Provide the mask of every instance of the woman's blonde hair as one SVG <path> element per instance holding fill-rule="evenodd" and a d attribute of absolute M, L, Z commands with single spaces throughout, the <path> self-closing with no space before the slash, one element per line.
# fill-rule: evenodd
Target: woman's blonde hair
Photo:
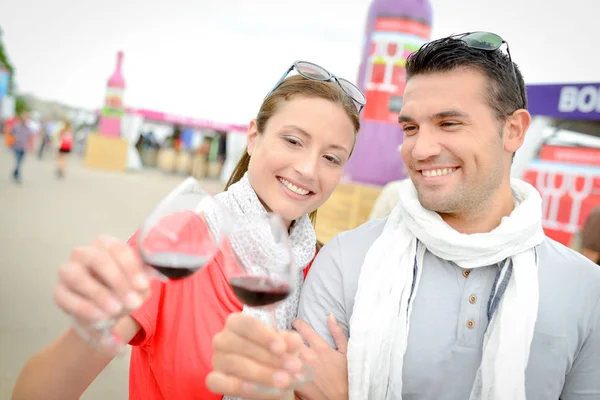
<path fill-rule="evenodd" d="M 358 110 L 354 101 L 342 91 L 340 87 L 336 82 L 328 81 L 329 82 L 310 80 L 299 75 L 286 78 L 263 102 L 256 119 L 256 124 L 259 135 L 264 131 L 269 120 L 276 113 L 282 101 L 288 101 L 296 96 L 301 96 L 324 99 L 333 102 L 342 106 L 351 120 L 355 129 L 355 133 L 358 133 L 360 126 L 360 119 Z M 226 185 L 225 190 L 230 186 L 240 180 L 248 170 L 250 160 L 250 156 L 246 150 L 234 170 L 229 180 Z M 312 224 L 316 225 L 317 209 L 309 214 Z"/>

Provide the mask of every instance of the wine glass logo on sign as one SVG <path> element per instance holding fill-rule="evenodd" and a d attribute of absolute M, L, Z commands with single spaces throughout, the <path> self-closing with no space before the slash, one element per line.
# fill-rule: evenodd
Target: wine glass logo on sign
<path fill-rule="evenodd" d="M 397 117 L 402 105 L 402 99 L 406 82 L 406 73 L 405 66 L 408 56 L 419 49 L 428 39 L 430 35 L 430 28 L 427 24 L 408 18 L 380 16 L 376 19 L 374 31 L 371 37 L 370 51 L 365 66 L 364 85 L 367 102 L 362 117 L 366 120 L 372 120 L 397 124 Z"/>

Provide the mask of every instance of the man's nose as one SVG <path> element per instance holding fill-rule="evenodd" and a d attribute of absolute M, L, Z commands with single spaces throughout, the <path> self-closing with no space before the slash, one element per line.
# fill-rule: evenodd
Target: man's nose
<path fill-rule="evenodd" d="M 422 161 L 426 160 L 432 157 L 438 156 L 441 151 L 441 147 L 437 139 L 436 135 L 432 133 L 427 131 L 427 129 L 420 129 L 415 138 L 414 139 L 414 144 L 411 155 L 415 160 Z"/>

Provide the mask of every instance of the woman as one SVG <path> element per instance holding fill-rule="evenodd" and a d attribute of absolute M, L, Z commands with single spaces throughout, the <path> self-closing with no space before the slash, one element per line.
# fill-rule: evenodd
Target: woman
<path fill-rule="evenodd" d="M 149 282 L 139 259 L 132 249 L 135 234 L 128 245 L 114 238 L 100 237 L 92 245 L 74 250 L 68 263 L 60 269 L 60 280 L 55 291 L 56 302 L 65 311 L 81 321 L 95 321 L 129 312 L 116 323 L 114 330 L 116 335 L 133 346 L 130 373 L 130 399 L 221 399 L 205 387 L 205 377 L 211 369 L 212 336 L 222 329 L 228 314 L 242 311 L 243 306 L 235 297 L 223 273 L 225 255 L 221 252 L 214 261 L 187 279 L 165 283 L 158 281 Z M 237 166 L 220 200 L 232 206 L 237 218 L 243 218 L 244 214 L 269 211 L 279 214 L 288 225 L 292 245 L 300 249 L 296 254 L 310 254 L 295 262 L 308 265 L 316 252 L 316 237 L 311 221 L 315 221 L 316 211 L 329 197 L 341 178 L 343 167 L 351 155 L 359 127 L 359 112 L 365 100 L 359 91 L 312 64 L 295 63 L 265 99 L 256 118 L 248 125 L 247 150 Z M 58 339 L 30 359 L 25 366 L 14 389 L 13 400 L 42 398 L 67 400 L 79 398 L 88 386 L 112 359 L 80 338 L 73 330 L 69 329 Z M 303 76 L 284 77 L 295 67 Z"/>
<path fill-rule="evenodd" d="M 67 155 L 72 151 L 73 140 L 74 136 L 70 121 L 66 120 L 63 127 L 60 131 L 58 135 L 58 143 L 57 164 L 56 175 L 58 179 L 63 178 L 66 171 L 67 163 Z"/>

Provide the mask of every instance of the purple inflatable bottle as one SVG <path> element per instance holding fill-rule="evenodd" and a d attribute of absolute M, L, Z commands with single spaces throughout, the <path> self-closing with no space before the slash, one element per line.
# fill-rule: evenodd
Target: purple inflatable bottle
<path fill-rule="evenodd" d="M 404 137 L 396 119 L 402 103 L 402 97 L 405 85 L 405 64 L 407 56 L 430 39 L 432 14 L 429 0 L 374 0 L 369 10 L 365 42 L 359 74 L 358 85 L 367 97 L 367 104 L 361 114 L 361 128 L 354 153 L 346 167 L 347 178 L 352 181 L 380 185 L 406 177 L 398 149 Z"/>

